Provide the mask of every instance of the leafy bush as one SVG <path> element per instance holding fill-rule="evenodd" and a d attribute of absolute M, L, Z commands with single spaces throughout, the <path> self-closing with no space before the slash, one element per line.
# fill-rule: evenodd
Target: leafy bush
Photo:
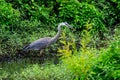
<path fill-rule="evenodd" d="M 67 32 L 63 31 L 60 38 L 60 44 L 63 45 L 60 48 L 58 48 L 58 51 L 59 53 L 58 56 L 60 56 L 61 57 L 61 60 L 63 58 L 63 59 L 72 56 L 72 51 L 78 50 L 76 48 L 75 40 L 73 36 L 71 33 L 66 34 Z M 69 40 L 69 39 L 71 39 Z M 68 35 L 68 36 L 67 35 Z M 66 36 L 67 36 L 67 37 Z"/>
<path fill-rule="evenodd" d="M 70 41 L 66 41 L 65 38 L 64 41 L 60 41 L 63 45 L 62 49 L 58 49 L 59 52 L 63 54 L 62 55 L 61 59 L 64 66 L 66 66 L 66 68 L 72 73 L 70 74 L 69 72 L 69 75 L 71 75 L 71 80 L 80 80 L 91 79 L 91 75 L 93 74 L 92 68 L 93 68 L 97 61 L 97 59 L 96 52 L 98 51 L 93 48 L 88 46 L 90 44 L 92 36 L 90 34 L 91 31 L 88 26 L 86 26 L 86 30 L 83 30 L 82 35 L 82 39 L 80 40 L 81 44 L 81 47 L 78 51 L 76 48 L 75 41 L 73 38 L 72 41 L 68 42 Z M 64 38 L 64 37 L 63 35 L 62 38 Z M 70 48 L 71 46 L 72 48 L 72 49 Z"/>
<path fill-rule="evenodd" d="M 94 71 L 95 71 L 96 75 L 95 74 L 96 77 L 94 78 L 98 79 L 102 79 L 100 78 L 105 79 L 114 79 L 115 80 L 120 78 L 120 74 L 119 67 L 120 69 L 119 65 L 120 59 L 119 61 L 120 55 L 119 57 L 120 53 L 120 48 L 119 44 L 120 46 L 120 41 L 114 41 L 110 46 L 108 49 L 101 49 L 101 51 L 99 61 L 97 66 Z"/>
<path fill-rule="evenodd" d="M 100 12 L 102 13 L 103 17 L 103 21 L 102 21 L 105 25 L 106 27 L 112 29 L 113 30 L 115 25 L 119 23 L 120 21 L 120 13 L 119 15 L 120 11 L 120 1 L 118 0 L 103 0 L 99 1 L 93 0 L 92 1 L 88 0 L 84 0 L 81 2 L 86 2 L 95 6 L 99 11 Z"/>
<path fill-rule="evenodd" d="M 89 4 L 85 3 L 81 3 L 77 1 L 73 0 L 69 0 L 71 1 L 59 1 L 60 5 L 59 10 L 59 17 L 61 21 L 67 21 L 71 23 L 73 23 L 76 28 L 84 30 L 85 28 L 85 24 L 89 19 L 90 23 L 93 23 L 93 29 L 98 31 L 102 31 L 105 30 L 105 27 L 102 21 L 102 17 L 103 15 L 96 9 L 94 5 Z"/>
<path fill-rule="evenodd" d="M 23 42 L 22 44 L 22 39 L 20 39 L 20 35 L 16 34 L 18 33 L 11 34 L 10 32 L 6 32 L 4 33 L 3 31 L 3 34 L 0 34 L 0 39 L 1 37 L 0 44 L 1 44 L 0 47 L 1 49 L 0 54 L 7 54 L 11 55 L 16 53 L 17 49 L 18 49 L 22 46 Z"/>
<path fill-rule="evenodd" d="M 3 25 L 9 25 L 14 24 L 18 19 L 19 21 L 20 14 L 21 13 L 17 10 L 13 8 L 12 9 L 12 4 L 5 2 L 5 0 L 0 0 L 0 13 L 1 11 L 0 16 L 0 24 Z"/>
<path fill-rule="evenodd" d="M 120 28 L 116 28 L 114 37 L 113 38 L 112 36 L 113 40 L 110 40 L 109 43 L 108 47 L 104 49 L 105 48 L 101 48 L 99 52 L 99 56 L 98 61 L 95 68 L 92 70 L 96 73 L 93 75 L 94 79 L 100 80 L 98 79 L 108 79 L 108 80 L 112 79 L 116 80 L 120 78 L 120 73 L 119 69 L 120 67 L 120 63 L 119 65 L 120 59 L 119 60 L 120 56 L 120 35 L 117 34 L 120 34 L 119 29 L 120 31 Z"/>
<path fill-rule="evenodd" d="M 35 20 L 37 20 L 45 24 L 49 24 L 54 22 L 55 20 L 54 15 L 55 15 L 53 11 L 53 7 L 54 5 L 53 1 L 50 0 L 46 2 L 47 1 L 42 0 L 38 1 L 40 0 L 11 0 L 13 1 L 9 0 L 11 1 L 6 0 L 6 2 L 8 2 L 12 4 L 12 5 L 15 9 L 19 9 L 20 13 L 20 16 L 21 20 L 32 20 L 30 19 Z"/>

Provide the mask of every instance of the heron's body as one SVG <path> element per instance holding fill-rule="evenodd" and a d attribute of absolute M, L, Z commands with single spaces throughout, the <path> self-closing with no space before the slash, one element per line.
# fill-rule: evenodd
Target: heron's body
<path fill-rule="evenodd" d="M 24 47 L 24 50 L 40 50 L 45 48 L 49 46 L 50 45 L 51 37 L 44 37 L 46 38 L 41 38 L 33 42 L 27 46 Z"/>
<path fill-rule="evenodd" d="M 66 27 L 71 26 L 66 22 L 62 22 L 64 23 L 60 23 L 58 26 L 58 30 L 57 34 L 53 37 L 47 37 L 41 38 L 33 42 L 27 46 L 24 47 L 23 50 L 41 50 L 49 46 L 53 43 L 56 42 L 60 35 L 61 30 L 61 26 L 68 26 Z"/>

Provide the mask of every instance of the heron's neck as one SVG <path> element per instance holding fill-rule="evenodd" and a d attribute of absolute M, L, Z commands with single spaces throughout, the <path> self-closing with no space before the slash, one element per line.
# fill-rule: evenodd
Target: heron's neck
<path fill-rule="evenodd" d="M 58 31 L 56 35 L 52 38 L 52 43 L 55 42 L 56 42 L 60 35 L 61 31 L 61 25 L 58 26 Z"/>

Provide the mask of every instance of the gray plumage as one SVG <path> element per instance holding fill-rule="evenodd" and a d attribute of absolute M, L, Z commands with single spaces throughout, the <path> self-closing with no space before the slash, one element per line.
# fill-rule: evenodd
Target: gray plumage
<path fill-rule="evenodd" d="M 57 34 L 53 37 L 47 37 L 41 38 L 35 41 L 28 45 L 23 48 L 23 50 L 40 50 L 45 48 L 49 46 L 53 43 L 56 42 L 60 35 L 61 31 L 61 26 L 71 27 L 67 22 L 63 22 L 58 25 L 58 30 Z"/>

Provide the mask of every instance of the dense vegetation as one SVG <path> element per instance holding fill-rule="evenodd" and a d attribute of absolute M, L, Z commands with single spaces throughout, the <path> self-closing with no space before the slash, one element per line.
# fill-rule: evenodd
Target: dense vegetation
<path fill-rule="evenodd" d="M 0 0 L 0 80 L 30 80 L 86 80 L 116 80 L 120 79 L 120 23 L 120 0 L 47 0 L 49 1 L 41 0 Z M 65 28 L 62 28 L 61 36 L 57 42 L 45 50 L 42 55 L 39 55 L 39 51 L 22 51 L 22 48 L 33 41 L 38 39 L 42 37 L 51 36 L 51 37 L 55 35 L 57 31 L 57 27 L 58 23 L 66 21 L 73 26 L 74 30 L 69 29 Z"/>

